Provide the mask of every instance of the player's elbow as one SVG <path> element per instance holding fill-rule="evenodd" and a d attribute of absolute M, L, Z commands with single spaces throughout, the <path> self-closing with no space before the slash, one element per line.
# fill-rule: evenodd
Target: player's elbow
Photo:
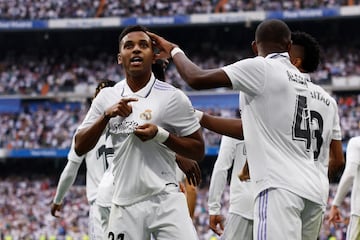
<path fill-rule="evenodd" d="M 75 136 L 74 145 L 74 149 L 75 153 L 79 156 L 81 156 L 87 153 L 88 151 L 83 143 L 84 142 L 80 139 L 82 139 L 82 135 L 81 132 L 78 132 Z"/>

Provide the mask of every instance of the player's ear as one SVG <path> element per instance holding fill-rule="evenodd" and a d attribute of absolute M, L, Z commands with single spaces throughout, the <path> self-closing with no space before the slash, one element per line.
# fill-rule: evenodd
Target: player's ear
<path fill-rule="evenodd" d="M 295 57 L 297 58 L 291 58 L 290 60 L 293 65 L 299 69 L 301 69 L 302 63 L 302 59 L 299 57 Z"/>
<path fill-rule="evenodd" d="M 258 51 L 256 41 L 252 41 L 252 42 L 251 46 L 253 51 L 255 55 L 258 55 Z"/>
<path fill-rule="evenodd" d="M 122 64 L 121 55 L 121 53 L 118 53 L 117 58 L 118 64 Z"/>

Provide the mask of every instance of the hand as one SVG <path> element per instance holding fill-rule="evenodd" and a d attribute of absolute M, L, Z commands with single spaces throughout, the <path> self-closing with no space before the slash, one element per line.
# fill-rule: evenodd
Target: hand
<path fill-rule="evenodd" d="M 179 187 L 180 191 L 186 195 L 186 188 L 184 184 L 185 183 L 179 182 Z"/>
<path fill-rule="evenodd" d="M 222 215 L 210 215 L 210 220 L 209 225 L 210 229 L 218 235 L 221 236 L 223 234 L 224 226 L 224 219 Z M 219 224 L 219 228 L 218 226 Z"/>
<path fill-rule="evenodd" d="M 119 102 L 115 104 L 110 108 L 106 110 L 106 114 L 105 115 L 110 118 L 118 116 L 124 117 L 128 117 L 132 112 L 132 108 L 131 104 L 128 103 L 132 102 L 137 101 L 139 100 L 136 98 L 122 98 Z"/>
<path fill-rule="evenodd" d="M 246 181 L 250 180 L 250 175 L 248 166 L 248 162 L 246 160 L 245 164 L 241 170 L 238 176 L 240 180 L 241 181 Z"/>
<path fill-rule="evenodd" d="M 197 162 L 194 160 L 183 157 L 179 155 L 176 155 L 176 161 L 179 167 L 185 174 L 189 183 L 194 186 L 198 186 L 200 184 L 201 180 L 201 171 L 199 166 Z"/>
<path fill-rule="evenodd" d="M 51 210 L 51 215 L 57 218 L 61 217 L 59 216 L 61 215 L 57 215 L 56 212 L 60 212 L 61 208 L 62 208 L 62 204 L 58 204 L 52 203 Z"/>
<path fill-rule="evenodd" d="M 328 221 L 329 224 L 333 224 L 335 227 L 336 228 L 339 222 L 340 224 L 343 220 L 341 216 L 341 214 L 337 206 L 333 205 L 330 210 L 329 214 Z"/>
<path fill-rule="evenodd" d="M 157 133 L 158 129 L 156 125 L 147 123 L 147 124 L 142 125 L 137 127 L 134 132 L 134 134 L 138 137 L 143 141 L 146 141 L 154 138 L 154 137 Z"/>
<path fill-rule="evenodd" d="M 153 41 L 154 46 L 158 48 L 159 52 L 159 53 L 156 54 L 156 59 L 161 59 L 167 58 L 165 59 L 171 58 L 171 50 L 175 47 L 177 47 L 177 45 L 166 40 L 162 37 L 159 36 L 154 33 L 150 32 L 147 32 L 147 33 L 151 38 Z"/>

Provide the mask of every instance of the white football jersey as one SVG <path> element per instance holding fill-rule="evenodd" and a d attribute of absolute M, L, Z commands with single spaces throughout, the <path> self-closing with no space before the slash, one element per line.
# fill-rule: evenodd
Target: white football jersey
<path fill-rule="evenodd" d="M 309 81 L 309 87 L 311 91 L 311 99 L 310 104 L 312 128 L 313 129 L 312 138 L 313 147 L 315 164 L 320 170 L 323 189 L 323 203 L 326 207 L 327 204 L 329 189 L 328 168 L 329 162 L 330 144 L 332 140 L 341 140 L 341 131 L 337 104 L 335 100 L 320 86 L 316 85 Z M 309 75 L 307 79 L 310 79 Z"/>
<path fill-rule="evenodd" d="M 319 171 L 314 163 L 313 152 L 311 145 L 311 135 L 309 103 L 311 97 L 306 79 L 302 73 L 290 62 L 288 53 L 272 53 L 264 58 L 260 56 L 239 61 L 223 68 L 231 81 L 234 89 L 241 91 L 241 99 L 240 103 L 242 114 L 244 136 L 246 143 L 247 154 L 251 178 L 255 185 L 255 195 L 268 188 L 283 188 L 305 198 L 317 203 L 322 204 Z"/>
<path fill-rule="evenodd" d="M 96 200 L 98 188 L 100 182 L 108 166 L 107 158 L 111 158 L 114 153 L 113 149 L 105 146 L 105 135 L 103 134 L 99 139 L 95 147 L 87 153 L 80 157 L 76 154 L 73 148 L 73 143 L 71 149 L 68 155 L 68 160 L 79 163 L 81 163 L 85 157 L 86 169 L 86 188 L 87 198 L 89 202 Z"/>
<path fill-rule="evenodd" d="M 226 136 L 222 136 L 219 153 L 213 169 L 209 190 L 208 206 L 210 215 L 220 215 L 221 199 L 224 189 L 227 183 L 228 171 L 232 168 L 230 184 L 230 201 L 229 212 L 234 213 L 248 219 L 253 219 L 254 191 L 253 193 L 252 181 L 241 182 L 238 176 L 246 161 L 246 150 L 244 141 L 232 138 Z"/>
<path fill-rule="evenodd" d="M 153 75 L 146 86 L 137 92 L 133 93 L 125 81 L 121 81 L 113 87 L 103 89 L 94 100 L 88 113 L 83 122 L 79 128 L 83 128 L 91 125 L 102 115 L 105 110 L 119 101 L 123 98 L 136 97 L 139 101 L 128 103 L 132 105 L 132 112 L 127 118 L 116 117 L 111 119 L 108 124 L 106 130 L 106 135 L 110 137 L 115 150 L 113 162 L 114 164 L 114 188 L 113 203 L 121 206 L 131 204 L 145 199 L 164 190 L 167 184 L 177 183 L 175 173 L 176 164 L 175 159 L 175 153 L 165 146 L 154 140 L 142 141 L 132 133 L 137 126 L 147 123 L 152 123 L 162 127 L 171 133 L 181 136 L 187 136 L 197 131 L 200 127 L 193 108 L 189 99 L 183 92 L 167 83 L 156 80 Z"/>

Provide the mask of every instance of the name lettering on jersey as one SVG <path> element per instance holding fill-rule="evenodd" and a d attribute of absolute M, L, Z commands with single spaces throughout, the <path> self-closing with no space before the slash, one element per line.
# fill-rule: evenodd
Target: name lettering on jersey
<path fill-rule="evenodd" d="M 313 91 L 311 93 L 311 97 L 316 100 L 320 100 L 319 101 L 324 103 L 327 107 L 328 106 L 330 105 L 330 99 L 323 96 L 325 95 L 321 94 L 321 92 Z"/>
<path fill-rule="evenodd" d="M 109 133 L 114 134 L 121 134 L 128 135 L 134 132 L 134 131 L 139 125 L 137 122 L 133 121 L 121 121 L 117 122 L 111 122 L 109 125 Z"/>
<path fill-rule="evenodd" d="M 303 85 L 307 87 L 308 86 L 307 81 L 307 80 L 302 74 L 298 74 L 288 71 L 287 72 L 287 73 L 289 81 L 295 82 L 299 84 Z"/>
<path fill-rule="evenodd" d="M 140 115 L 140 119 L 145 120 L 151 120 L 152 118 L 152 113 L 151 115 L 152 110 L 148 109 L 147 109 L 142 113 Z"/>

